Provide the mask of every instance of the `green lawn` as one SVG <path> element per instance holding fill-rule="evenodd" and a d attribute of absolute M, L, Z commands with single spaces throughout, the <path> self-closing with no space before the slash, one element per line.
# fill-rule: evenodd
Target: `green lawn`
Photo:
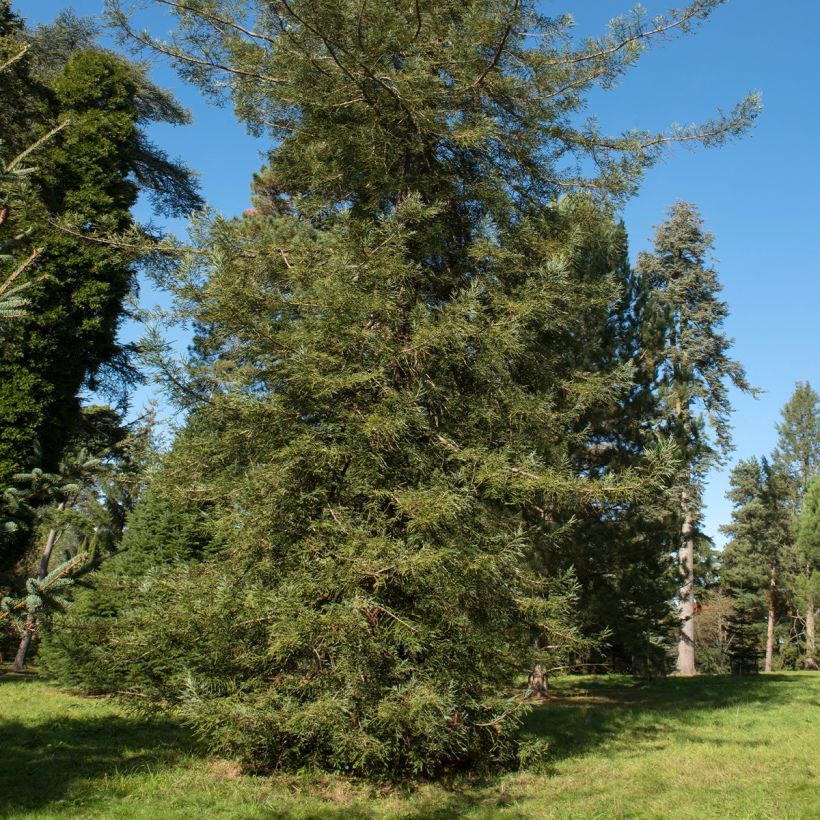
<path fill-rule="evenodd" d="M 229 762 L 198 756 L 184 730 L 168 722 L 136 719 L 108 701 L 70 696 L 34 678 L 0 676 L 0 817 L 219 818 L 342 818 L 401 817 L 413 818 L 646 817 L 669 818 L 820 818 L 820 674 L 790 673 L 743 679 L 708 677 L 637 683 L 625 678 L 563 679 L 555 686 L 555 697 L 532 713 L 526 731 L 549 740 L 549 751 L 540 771 L 508 774 L 479 782 L 464 780 L 446 786 L 421 784 L 412 789 L 382 789 L 336 778 L 309 776 L 246 777 Z"/>

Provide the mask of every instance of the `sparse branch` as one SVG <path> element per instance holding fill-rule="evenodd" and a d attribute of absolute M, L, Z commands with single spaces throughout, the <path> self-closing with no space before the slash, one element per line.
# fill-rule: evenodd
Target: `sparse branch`
<path fill-rule="evenodd" d="M 29 44 L 24 44 L 21 50 L 4 62 L 0 67 L 0 72 L 5 70 L 18 61 L 23 58 L 30 48 Z"/>
<path fill-rule="evenodd" d="M 479 87 L 487 76 L 497 65 L 503 52 L 512 29 L 512 21 L 506 27 L 492 60 L 478 77 L 469 87 L 471 89 Z M 515 0 L 510 16 L 513 17 L 518 10 L 519 4 L 519 0 Z"/>
<path fill-rule="evenodd" d="M 71 123 L 70 119 L 66 119 L 51 130 L 19 154 L 5 167 L 8 172 L 12 172 L 21 161 L 33 153 L 54 136 L 65 128 Z"/>
<path fill-rule="evenodd" d="M 9 292 L 14 282 L 36 259 L 44 248 L 35 248 L 30 254 L 28 258 L 18 265 L 18 266 L 6 280 L 0 286 L 0 297 Z"/>
<path fill-rule="evenodd" d="M 278 85 L 287 85 L 287 80 L 242 69 L 212 60 L 198 58 L 179 49 L 170 47 L 145 33 L 137 33 L 123 21 L 121 25 L 128 36 L 145 47 L 185 63 L 224 72 L 228 74 Z"/>
<path fill-rule="evenodd" d="M 226 18 L 217 16 L 173 0 L 155 0 L 161 4 L 182 11 L 187 12 L 208 22 L 228 27 L 243 34 L 252 39 L 260 40 L 269 44 L 276 44 L 275 39 L 261 33 L 245 27 L 233 21 Z"/>
<path fill-rule="evenodd" d="M 574 65 L 608 57 L 621 51 L 633 43 L 659 36 L 673 30 L 681 28 L 698 15 L 704 13 L 707 7 L 715 4 L 707 0 L 701 0 L 684 10 L 683 14 L 676 19 L 665 21 L 646 31 L 639 30 L 629 36 L 625 37 L 608 47 L 584 54 L 578 54 L 548 63 L 546 64 L 552 67 Z M 533 36 L 531 33 L 526 36 Z"/>

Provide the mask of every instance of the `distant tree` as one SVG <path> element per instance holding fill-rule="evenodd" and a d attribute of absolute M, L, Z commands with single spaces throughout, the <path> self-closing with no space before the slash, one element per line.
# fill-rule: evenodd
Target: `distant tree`
<path fill-rule="evenodd" d="M 737 671 L 746 671 L 754 667 L 760 644 L 758 625 L 766 621 L 765 656 L 764 672 L 772 672 L 776 618 L 783 602 L 781 579 L 783 563 L 792 539 L 791 516 L 788 506 L 787 477 L 765 459 L 752 458 L 738 463 L 731 474 L 728 496 L 734 506 L 731 523 L 722 529 L 730 537 L 723 554 L 722 575 L 724 589 L 734 598 L 734 611 L 730 621 L 730 631 L 733 637 L 733 663 Z"/>
<path fill-rule="evenodd" d="M 812 480 L 820 471 L 820 397 L 808 382 L 798 382 L 792 395 L 782 410 L 782 421 L 776 425 L 778 440 L 772 457 L 775 465 L 783 471 L 787 478 L 790 502 L 795 515 L 800 515 L 804 497 Z"/>
<path fill-rule="evenodd" d="M 804 664 L 807 669 L 818 670 L 817 654 L 816 623 L 818 603 L 820 599 L 820 476 L 816 475 L 809 484 L 808 488 L 802 499 L 802 507 L 798 523 L 796 556 L 797 570 L 794 574 L 794 595 L 803 613 L 805 628 L 805 649 Z"/>
<path fill-rule="evenodd" d="M 719 298 L 720 286 L 717 273 L 709 261 L 714 239 L 706 230 L 695 206 L 681 201 L 670 208 L 669 219 L 656 229 L 653 251 L 640 253 L 636 267 L 646 289 L 649 312 L 645 353 L 654 370 L 654 387 L 659 401 L 657 423 L 660 429 L 675 441 L 684 466 L 675 480 L 677 510 L 671 510 L 671 518 L 679 523 L 680 539 L 678 553 L 682 585 L 680 589 L 680 633 L 677 656 L 677 674 L 695 675 L 695 557 L 703 480 L 710 467 L 723 461 L 731 448 L 729 418 L 731 411 L 728 390 L 730 384 L 746 392 L 752 391 L 742 366 L 728 355 L 732 343 L 722 330 L 729 308 Z"/>

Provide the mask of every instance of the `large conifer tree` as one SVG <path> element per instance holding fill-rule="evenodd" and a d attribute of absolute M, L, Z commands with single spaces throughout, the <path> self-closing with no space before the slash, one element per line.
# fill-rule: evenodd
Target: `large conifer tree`
<path fill-rule="evenodd" d="M 677 674 L 695 675 L 695 552 L 702 486 L 709 467 L 721 463 L 731 448 L 729 417 L 731 411 L 728 390 L 730 384 L 742 390 L 751 391 L 743 367 L 729 356 L 731 341 L 722 330 L 729 308 L 719 297 L 720 287 L 716 272 L 709 262 L 714 238 L 706 231 L 696 207 L 681 201 L 671 207 L 668 220 L 657 228 L 653 252 L 639 254 L 637 269 L 643 279 L 650 305 L 645 353 L 655 369 L 654 388 L 659 396 L 658 424 L 676 443 L 684 465 L 675 482 L 677 488 L 676 509 L 671 511 L 671 521 L 678 522 L 680 538 L 678 553 L 681 577 L 680 600 L 680 632 L 677 657 Z"/>
<path fill-rule="evenodd" d="M 574 119 L 590 87 L 609 84 L 635 61 L 654 31 L 686 30 L 718 3 L 697 1 L 669 20 L 617 20 L 608 35 L 574 50 L 566 36 L 568 21 L 539 18 L 531 2 L 294 0 L 279 3 L 188 0 L 172 4 L 180 24 L 170 44 L 130 33 L 176 58 L 185 73 L 211 91 L 217 75 L 242 120 L 281 139 L 261 180 L 258 213 L 236 221 L 199 222 L 187 273 L 176 285 L 179 313 L 199 326 L 198 354 L 185 373 L 155 360 L 196 425 L 181 456 L 185 479 L 178 489 L 206 504 L 222 550 L 217 560 L 149 574 L 115 638 L 118 661 L 153 669 L 136 687 L 142 701 L 176 705 L 213 747 L 257 765 L 318 765 L 351 771 L 432 772 L 457 762 L 509 756 L 520 706 L 503 689 L 538 657 L 534 646 L 558 647 L 572 641 L 572 578 L 532 572 L 532 556 L 561 548 L 559 522 L 577 515 L 606 515 L 647 489 L 647 476 L 602 465 L 578 470 L 577 455 L 594 444 L 584 419 L 611 415 L 630 390 L 630 367 L 592 365 L 577 351 L 589 341 L 590 316 L 608 317 L 619 289 L 587 256 L 588 238 L 609 220 L 606 205 L 630 193 L 663 144 L 678 137 L 714 142 L 743 129 L 757 109 L 750 99 L 728 119 L 667 136 L 632 132 L 613 140 Z M 579 178 L 575 161 L 595 157 L 600 174 Z M 597 191 L 597 206 L 577 191 Z"/>

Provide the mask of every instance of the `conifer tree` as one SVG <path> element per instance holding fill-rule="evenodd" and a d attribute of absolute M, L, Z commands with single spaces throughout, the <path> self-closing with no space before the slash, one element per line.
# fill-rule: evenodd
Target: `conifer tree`
<path fill-rule="evenodd" d="M 774 462 L 788 477 L 790 502 L 795 515 L 799 515 L 802 507 L 802 502 L 812 480 L 820 471 L 820 397 L 808 382 L 798 382 L 792 395 L 782 410 L 782 421 L 776 425 L 778 440 L 773 456 Z"/>
<path fill-rule="evenodd" d="M 59 18 L 55 26 L 28 33 L 5 0 L 0 3 L 0 33 L 6 50 L 18 55 L 0 87 L 4 154 L 18 157 L 34 144 L 38 150 L 30 158 L 25 200 L 5 198 L 0 242 L 14 245 L 10 267 L 13 287 L 23 287 L 28 309 L 16 320 L 0 327 L 0 488 L 13 484 L 14 476 L 36 467 L 53 473 L 79 418 L 81 389 L 109 387 L 121 397 L 135 376 L 116 337 L 126 298 L 134 286 L 136 253 L 99 239 L 136 229 L 130 211 L 140 189 L 153 193 L 158 205 L 173 213 L 186 213 L 200 202 L 186 167 L 172 162 L 146 139 L 143 126 L 152 121 L 185 122 L 187 116 L 168 95 L 147 81 L 141 68 L 94 46 L 93 31 L 69 16 Z M 28 543 L 18 535 L 0 534 L 0 570 L 11 570 Z"/>
<path fill-rule="evenodd" d="M 561 522 L 592 509 L 600 516 L 640 497 L 660 476 L 644 457 L 641 469 L 577 470 L 575 456 L 595 443 L 579 421 L 608 413 L 630 389 L 629 366 L 593 367 L 575 352 L 588 340 L 588 318 L 610 312 L 618 290 L 591 268 L 584 252 L 590 213 L 628 195 L 667 142 L 681 137 L 711 143 L 744 129 L 757 109 L 750 99 L 729 118 L 668 136 L 633 132 L 612 140 L 573 118 L 591 87 L 611 82 L 632 65 L 654 33 L 688 29 L 717 3 L 697 1 L 668 20 L 616 20 L 608 34 L 575 50 L 566 38 L 569 21 L 539 18 L 530 2 L 426 0 L 404 6 L 385 0 L 295 0 L 279 3 L 187 0 L 173 5 L 180 24 L 171 44 L 125 29 L 175 58 L 185 73 L 208 89 L 227 86 L 238 115 L 257 131 L 267 127 L 280 141 L 270 156 L 255 216 L 196 224 L 197 249 L 175 287 L 180 317 L 196 323 L 198 355 L 182 370 L 155 358 L 182 404 L 194 409 L 181 490 L 206 505 L 221 549 L 215 560 L 151 572 L 114 629 L 117 664 L 154 668 L 135 690 L 145 703 L 174 704 L 212 746 L 258 767 L 314 765 L 362 773 L 432 773 L 457 763 L 509 759 L 521 705 L 499 692 L 551 647 L 573 642 L 573 578 L 533 572 L 534 555 L 561 548 Z M 600 164 L 594 179 L 579 178 L 572 156 Z M 582 189 L 597 191 L 599 203 L 585 203 Z"/>
<path fill-rule="evenodd" d="M 820 398 L 808 382 L 797 384 L 794 392 L 782 411 L 782 421 L 777 425 L 778 439 L 773 456 L 774 462 L 784 474 L 787 482 L 787 504 L 793 516 L 793 542 L 785 560 L 785 574 L 798 624 L 802 623 L 805 636 L 806 655 L 803 662 L 811 668 L 816 662 L 816 641 L 814 634 L 816 595 L 814 589 L 816 582 L 810 536 L 800 537 L 802 514 L 805 499 L 813 480 L 820 472 Z"/>
<path fill-rule="evenodd" d="M 805 629 L 805 646 L 804 665 L 806 669 L 818 670 L 816 630 L 817 611 L 820 600 L 820 477 L 814 476 L 804 496 L 797 530 L 796 571 L 793 576 L 793 593 L 803 614 Z"/>
<path fill-rule="evenodd" d="M 731 487 L 728 496 L 733 503 L 732 523 L 723 528 L 730 539 L 723 553 L 722 572 L 723 583 L 735 600 L 735 611 L 730 621 L 730 631 L 733 636 L 734 665 L 740 671 L 750 669 L 759 644 L 758 625 L 766 622 L 764 672 L 772 671 L 776 620 L 783 604 L 781 571 L 792 537 L 791 518 L 787 503 L 787 481 L 785 476 L 766 459 L 753 458 L 739 462 L 730 475 Z"/>
<path fill-rule="evenodd" d="M 682 584 L 680 590 L 680 627 L 676 668 L 679 675 L 695 675 L 695 551 L 702 485 L 709 468 L 724 461 L 731 447 L 729 417 L 731 410 L 728 394 L 729 385 L 751 392 L 743 367 L 729 356 L 731 341 L 722 330 L 729 308 L 718 296 L 721 288 L 716 271 L 709 264 L 714 239 L 706 230 L 695 206 L 679 201 L 671 207 L 668 220 L 657 228 L 653 252 L 639 254 L 637 269 L 646 286 L 656 338 L 650 340 L 645 353 L 654 367 L 654 385 L 659 401 L 659 425 L 676 443 L 684 465 L 676 481 L 678 510 L 672 511 L 672 520 L 679 522 L 680 542 L 678 553 Z"/>

